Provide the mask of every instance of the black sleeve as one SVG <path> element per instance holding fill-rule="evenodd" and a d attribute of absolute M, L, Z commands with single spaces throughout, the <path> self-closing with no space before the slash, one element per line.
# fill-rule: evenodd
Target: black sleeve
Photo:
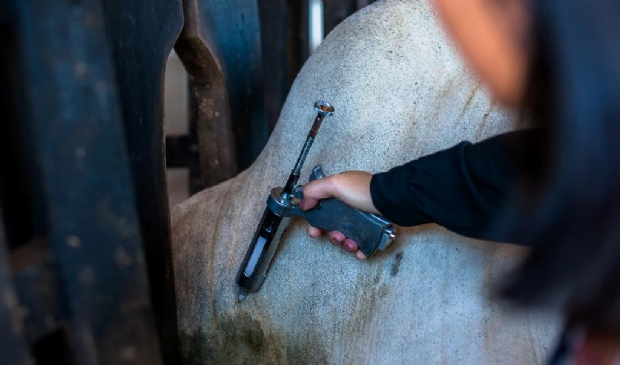
<path fill-rule="evenodd" d="M 516 185 L 521 175 L 540 161 L 531 147 L 540 141 L 542 133 L 539 129 L 531 129 L 499 135 L 476 144 L 463 142 L 451 148 L 415 160 L 385 172 L 374 175 L 371 181 L 371 194 L 374 205 L 385 217 L 402 226 L 412 226 L 428 223 L 437 223 L 455 232 L 469 237 L 502 241 L 511 241 L 510 236 L 494 227 L 495 219 L 511 209 L 515 211 L 517 204 Z"/>

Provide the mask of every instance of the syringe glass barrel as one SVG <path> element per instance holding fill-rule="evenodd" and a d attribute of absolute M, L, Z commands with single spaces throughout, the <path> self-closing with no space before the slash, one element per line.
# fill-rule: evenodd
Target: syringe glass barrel
<path fill-rule="evenodd" d="M 272 212 L 269 208 L 266 208 L 258 228 L 253 238 L 252 242 L 237 276 L 237 283 L 240 289 L 239 294 L 239 300 L 243 300 L 247 294 L 258 291 L 264 282 L 271 261 L 277 248 L 279 241 L 289 222 L 290 217 L 281 217 Z"/>

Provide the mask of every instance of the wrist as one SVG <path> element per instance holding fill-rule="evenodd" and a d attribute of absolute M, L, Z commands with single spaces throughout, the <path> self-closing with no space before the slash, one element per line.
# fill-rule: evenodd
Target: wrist
<path fill-rule="evenodd" d="M 347 204 L 363 211 L 376 214 L 380 213 L 374 205 L 371 196 L 370 185 L 373 174 L 363 171 L 347 171 L 339 174 L 333 175 L 333 180 L 332 182 L 334 195 L 345 202 Z"/>

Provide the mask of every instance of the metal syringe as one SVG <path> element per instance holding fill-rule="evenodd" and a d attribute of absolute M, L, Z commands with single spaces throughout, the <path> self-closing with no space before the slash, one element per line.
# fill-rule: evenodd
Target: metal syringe
<path fill-rule="evenodd" d="M 238 301 L 242 301 L 248 294 L 259 290 L 266 277 L 269 267 L 279 243 L 281 237 L 289 223 L 291 216 L 282 216 L 277 214 L 267 206 L 237 276 L 237 283 L 239 287 Z M 322 123 L 325 118 L 334 114 L 334 109 L 328 102 L 318 101 L 313 105 L 317 115 L 295 165 L 290 174 L 281 194 L 284 199 L 291 195 L 299 180 L 302 168 Z"/>

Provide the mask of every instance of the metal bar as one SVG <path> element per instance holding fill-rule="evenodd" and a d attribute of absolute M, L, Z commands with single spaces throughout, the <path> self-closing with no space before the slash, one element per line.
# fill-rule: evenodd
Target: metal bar
<path fill-rule="evenodd" d="M 152 300 L 164 358 L 167 364 L 179 364 L 177 325 L 169 210 L 167 191 L 163 119 L 163 92 L 165 64 L 183 25 L 182 0 L 104 0 L 106 27 L 112 48 L 125 135 L 135 187 L 135 193 L 148 272 Z"/>
<path fill-rule="evenodd" d="M 35 285 L 41 277 L 57 281 L 60 288 L 52 297 L 61 298 L 66 309 L 66 315 L 53 315 L 46 336 L 32 345 L 35 350 L 46 354 L 51 344 L 61 343 L 65 333 L 73 351 L 70 357 L 79 364 L 160 364 L 160 353 L 149 299 L 148 284 L 133 190 L 109 48 L 106 41 L 102 10 L 98 0 L 37 0 L 27 1 L 13 0 L 17 16 L 17 33 L 25 93 L 23 104 L 23 119 L 10 121 L 23 128 L 24 143 L 31 148 L 25 161 L 31 168 L 35 190 L 40 192 L 33 208 L 46 224 L 43 231 L 50 245 L 40 249 L 53 255 L 56 274 L 47 272 L 34 260 L 14 269 L 20 285 Z M 20 288 L 19 293 L 31 293 L 33 300 L 45 298 L 37 288 Z M 24 299 L 31 316 L 40 316 L 51 308 L 39 309 Z M 26 281 L 25 271 L 37 266 L 41 271 Z M 53 291 L 54 285 L 42 285 Z"/>

